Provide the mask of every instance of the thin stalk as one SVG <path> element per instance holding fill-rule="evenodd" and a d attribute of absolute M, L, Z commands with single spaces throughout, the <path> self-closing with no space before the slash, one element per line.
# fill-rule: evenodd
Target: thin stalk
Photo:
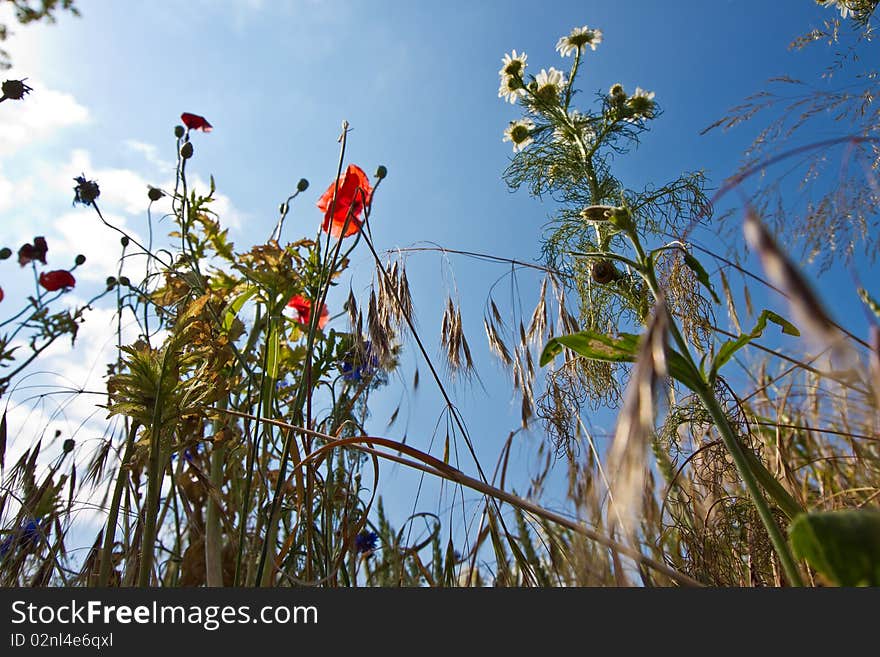
<path fill-rule="evenodd" d="M 205 537 L 206 583 L 207 587 L 223 587 L 222 551 L 221 511 L 217 499 L 212 495 L 208 495 L 207 501 Z M 215 490 L 219 491 L 223 484 L 224 465 L 226 452 L 225 447 L 215 442 L 212 448 L 210 460 L 210 483 Z M 219 402 L 219 407 L 225 409 L 227 405 L 227 399 L 225 395 Z M 214 431 L 215 435 L 221 428 L 221 421 L 217 420 L 214 424 Z"/>
<path fill-rule="evenodd" d="M 125 450 L 121 462 L 118 476 L 115 484 L 105 531 L 103 546 L 101 553 L 98 584 L 99 587 L 108 587 L 112 568 L 112 550 L 115 543 L 116 527 L 123 490 L 127 479 L 127 473 L 124 469 L 130 458 L 136 434 L 140 426 L 135 420 L 131 426 L 127 436 Z"/>
<path fill-rule="evenodd" d="M 152 570 L 154 545 L 157 532 L 158 505 L 161 482 L 164 477 L 164 467 L 160 468 L 161 456 L 161 416 L 163 403 L 159 390 L 157 390 L 157 399 L 154 407 L 152 421 L 150 429 L 150 453 L 148 471 L 148 481 L 146 501 L 143 511 L 144 517 L 144 527 L 141 544 L 141 559 L 137 582 L 139 587 L 148 587 Z M 169 355 L 167 351 L 163 354 L 162 366 L 157 387 L 161 388 L 162 382 L 166 373 L 166 368 Z"/>

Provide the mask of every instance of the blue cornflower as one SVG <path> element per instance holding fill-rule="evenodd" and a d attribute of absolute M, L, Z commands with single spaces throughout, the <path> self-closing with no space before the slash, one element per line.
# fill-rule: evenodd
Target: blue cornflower
<path fill-rule="evenodd" d="M 15 547 L 17 543 L 24 547 L 33 547 L 39 542 L 42 532 L 38 519 L 30 519 L 16 530 L 10 532 L 4 540 L 0 544 L 0 556 L 4 556 Z"/>
<path fill-rule="evenodd" d="M 355 383 L 359 382 L 365 378 L 371 377 L 379 368 L 379 360 L 377 355 L 373 352 L 371 342 L 365 340 L 363 344 L 363 349 L 354 348 L 348 351 L 342 359 L 340 366 L 340 371 L 345 380 Z"/>
<path fill-rule="evenodd" d="M 83 174 L 74 178 L 74 180 L 77 184 L 74 189 L 75 195 L 73 205 L 81 204 L 89 206 L 100 196 L 100 191 L 97 182 L 87 180 Z"/>
<path fill-rule="evenodd" d="M 356 552 L 368 554 L 375 550 L 379 538 L 376 533 L 368 530 L 362 530 L 355 538 L 355 546 Z"/>

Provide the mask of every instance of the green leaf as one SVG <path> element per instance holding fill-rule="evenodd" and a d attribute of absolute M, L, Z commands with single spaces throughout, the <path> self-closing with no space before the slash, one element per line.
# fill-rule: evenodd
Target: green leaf
<path fill-rule="evenodd" d="M 698 259 L 685 249 L 682 249 L 686 265 L 693 271 L 699 281 L 710 293 L 716 304 L 721 302 L 712 285 L 708 274 Z"/>
<path fill-rule="evenodd" d="M 540 366 L 545 366 L 567 347 L 579 355 L 594 360 L 609 362 L 635 362 L 641 336 L 633 334 L 623 333 L 616 338 L 590 331 L 576 333 L 551 339 L 545 346 L 540 358 Z M 685 358 L 673 349 L 667 349 L 667 365 L 669 375 L 692 389 L 700 384 L 699 375 Z"/>
<path fill-rule="evenodd" d="M 224 313 L 223 326 L 224 331 L 228 331 L 230 330 L 237 315 L 243 306 L 256 292 L 258 288 L 251 287 L 236 297 L 227 307 Z"/>
<path fill-rule="evenodd" d="M 795 555 L 806 560 L 813 568 L 836 584 L 843 586 L 880 586 L 880 512 L 859 509 L 801 514 L 794 520 L 789 529 L 789 535 Z"/>
<path fill-rule="evenodd" d="M 592 331 L 583 331 L 550 339 L 542 352 L 539 363 L 543 367 L 553 360 L 566 347 L 578 354 L 590 359 L 611 362 L 633 362 L 636 356 L 639 336 L 625 333 L 616 338 Z"/>
<path fill-rule="evenodd" d="M 273 382 L 278 379 L 279 362 L 280 340 L 278 327 L 273 322 L 267 341 L 267 347 L 268 351 L 266 368 L 267 374 Z"/>
<path fill-rule="evenodd" d="M 685 385 L 692 390 L 696 390 L 698 386 L 702 385 L 700 375 L 688 361 L 678 352 L 668 347 L 666 352 L 667 366 L 669 376 Z"/>
<path fill-rule="evenodd" d="M 762 335 L 769 321 L 781 327 L 783 333 L 794 336 L 799 336 L 800 334 L 797 328 L 787 320 L 776 313 L 765 309 L 761 313 L 755 326 L 751 331 L 734 340 L 728 340 L 720 348 L 712 364 L 709 380 L 713 381 L 721 367 L 729 361 L 737 351 Z"/>
<path fill-rule="evenodd" d="M 746 446 L 742 446 L 742 451 L 749 463 L 751 471 L 771 498 L 786 515 L 789 519 L 793 519 L 805 510 L 795 499 L 769 471 L 753 451 Z"/>

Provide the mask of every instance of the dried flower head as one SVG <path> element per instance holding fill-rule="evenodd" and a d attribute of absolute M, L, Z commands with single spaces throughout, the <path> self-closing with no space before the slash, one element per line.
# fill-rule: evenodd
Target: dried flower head
<path fill-rule="evenodd" d="M 100 190 L 97 182 L 87 180 L 84 175 L 73 178 L 77 184 L 74 188 L 75 194 L 73 205 L 81 204 L 86 205 L 91 205 L 100 195 Z"/>
<path fill-rule="evenodd" d="M 44 237 L 39 236 L 34 238 L 33 244 L 28 243 L 23 245 L 18 252 L 18 263 L 23 267 L 33 261 L 40 261 L 43 265 L 47 264 L 46 255 L 48 248 L 47 243 Z"/>
<path fill-rule="evenodd" d="M 25 79 L 19 80 L 5 80 L 0 87 L 2 91 L 3 98 L 13 100 L 20 100 L 33 89 L 24 83 Z"/>

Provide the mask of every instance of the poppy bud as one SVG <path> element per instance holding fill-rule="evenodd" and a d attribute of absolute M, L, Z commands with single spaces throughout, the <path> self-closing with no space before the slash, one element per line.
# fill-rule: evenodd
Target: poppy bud
<path fill-rule="evenodd" d="M 69 438 L 64 441 L 63 445 L 63 449 L 64 453 L 70 453 L 75 447 L 75 439 Z"/>
<path fill-rule="evenodd" d="M 165 194 L 160 189 L 150 186 L 148 192 L 148 198 L 154 202 L 160 200 Z"/>
<path fill-rule="evenodd" d="M 83 265 L 86 261 L 86 257 L 84 255 L 80 254 L 76 256 L 75 261 L 75 265 L 79 266 Z"/>
<path fill-rule="evenodd" d="M 12 254 L 12 250 L 11 249 L 7 247 L 3 247 L 0 251 L 0 260 L 4 260 L 9 258 Z"/>
<path fill-rule="evenodd" d="M 120 240 L 120 242 L 123 247 L 127 247 L 129 245 L 130 241 L 128 237 L 127 236 L 123 236 Z"/>
<path fill-rule="evenodd" d="M 130 286 L 130 280 L 128 277 L 124 276 L 120 276 L 118 280 L 120 285 L 126 286 Z"/>
<path fill-rule="evenodd" d="M 174 129 L 174 133 L 175 137 L 179 139 L 183 137 L 185 133 L 185 128 L 181 125 L 176 125 Z"/>
<path fill-rule="evenodd" d="M 186 142 L 182 147 L 180 151 L 181 156 L 183 159 L 187 159 L 191 158 L 194 152 L 194 148 L 191 142 Z"/>
<path fill-rule="evenodd" d="M 380 180 L 385 178 L 386 177 L 388 172 L 386 167 L 383 165 L 379 165 L 376 172 L 376 178 Z"/>
<path fill-rule="evenodd" d="M 591 271 L 591 276 L 595 282 L 602 284 L 606 284 L 618 278 L 619 274 L 612 263 L 606 260 L 602 260 L 593 264 Z"/>
<path fill-rule="evenodd" d="M 108 289 L 112 289 L 116 286 L 117 282 L 116 278 L 112 276 L 111 276 L 106 279 L 106 285 Z"/>
<path fill-rule="evenodd" d="M 297 186 L 297 191 L 302 192 L 306 191 L 307 190 L 309 186 L 309 182 L 307 179 L 303 178 L 298 181 Z"/>

